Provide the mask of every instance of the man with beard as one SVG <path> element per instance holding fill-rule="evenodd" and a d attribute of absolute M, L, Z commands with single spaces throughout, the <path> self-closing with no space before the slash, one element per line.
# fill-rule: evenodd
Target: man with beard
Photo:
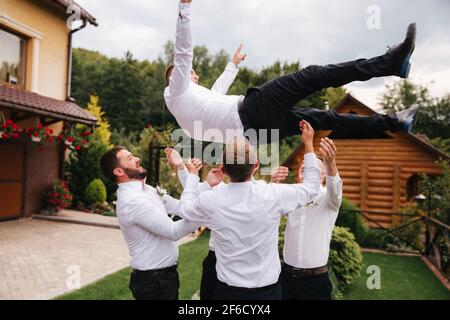
<path fill-rule="evenodd" d="M 177 270 L 178 248 L 176 241 L 197 229 L 199 225 L 180 220 L 175 222 L 170 219 L 168 215 L 178 210 L 178 200 L 174 199 L 167 195 L 160 195 L 156 189 L 146 184 L 147 171 L 140 166 L 141 162 L 139 158 L 134 156 L 124 147 L 118 146 L 105 153 L 101 159 L 101 167 L 105 176 L 118 185 L 116 210 L 121 230 L 130 251 L 132 272 L 129 287 L 136 300 L 178 300 L 179 278 Z M 201 168 L 201 163 L 196 164 Z"/>

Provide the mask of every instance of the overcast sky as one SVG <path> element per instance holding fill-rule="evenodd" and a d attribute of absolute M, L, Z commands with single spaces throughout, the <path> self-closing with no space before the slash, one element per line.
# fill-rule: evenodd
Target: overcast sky
<path fill-rule="evenodd" d="M 244 65 L 257 69 L 271 64 L 276 60 L 292 62 L 299 61 L 303 65 L 333 63 L 384 54 L 387 45 L 393 45 L 403 40 L 408 22 L 417 21 L 418 29 L 416 49 L 412 60 L 411 79 L 428 86 L 433 95 L 440 96 L 450 92 L 450 1 L 446 0 L 385 0 L 381 1 L 353 0 L 334 1 L 326 0 L 192 0 L 192 29 L 194 45 L 206 45 L 213 54 L 223 48 L 231 55 L 240 42 L 244 43 L 244 52 L 249 55 Z M 99 27 L 91 26 L 76 34 L 74 40 L 74 46 L 95 50 L 112 57 L 122 57 L 128 49 L 137 59 L 157 59 L 166 40 L 174 40 L 178 1 L 171 0 L 76 0 L 79 4 L 97 18 Z M 349 84 L 346 88 L 359 99 L 372 107 L 377 108 L 379 96 L 385 85 L 397 79 L 391 77 Z"/>

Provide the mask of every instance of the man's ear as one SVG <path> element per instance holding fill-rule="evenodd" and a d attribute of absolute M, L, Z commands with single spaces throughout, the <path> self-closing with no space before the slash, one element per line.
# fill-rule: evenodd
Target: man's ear
<path fill-rule="evenodd" d="M 125 173 L 123 169 L 121 168 L 115 168 L 113 171 L 114 175 L 118 177 L 121 177 L 125 175 Z"/>
<path fill-rule="evenodd" d="M 220 165 L 218 169 L 223 173 L 221 174 L 226 174 L 226 172 L 223 164 L 221 165 Z"/>

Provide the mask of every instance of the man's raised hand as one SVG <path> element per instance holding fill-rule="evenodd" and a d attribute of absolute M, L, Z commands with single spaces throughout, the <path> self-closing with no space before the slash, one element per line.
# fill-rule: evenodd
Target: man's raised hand
<path fill-rule="evenodd" d="M 224 175 L 221 169 L 219 168 L 214 168 L 209 171 L 209 172 L 206 179 L 207 183 L 211 186 L 209 187 L 214 187 L 216 186 L 223 181 L 224 177 Z"/>
<path fill-rule="evenodd" d="M 271 174 L 271 182 L 276 183 L 283 182 L 281 181 L 285 180 L 289 173 L 289 168 L 283 166 L 273 167 Z"/>
<path fill-rule="evenodd" d="M 184 163 L 182 158 L 180 154 L 174 149 L 169 147 L 164 150 L 168 164 L 175 167 L 175 168 L 179 170 L 183 170 L 184 168 Z"/>
<path fill-rule="evenodd" d="M 187 163 L 186 162 L 186 167 L 188 171 L 190 174 L 199 175 L 199 172 L 203 166 L 203 165 L 202 161 L 196 158 L 192 158 L 194 159 L 189 159 Z"/>
<path fill-rule="evenodd" d="M 310 124 L 307 121 L 303 120 L 299 122 L 299 126 L 302 133 L 301 139 L 305 146 L 305 153 L 309 153 L 314 152 L 313 143 L 314 134 L 314 130 Z"/>
<path fill-rule="evenodd" d="M 336 157 L 337 149 L 332 140 L 326 137 L 327 138 L 322 138 L 320 144 L 320 151 L 322 155 L 323 159 L 323 162 L 326 169 L 328 177 L 329 176 L 334 176 L 337 174 Z"/>
<path fill-rule="evenodd" d="M 242 54 L 241 52 L 243 45 L 242 43 L 234 54 L 232 59 L 232 63 L 237 67 L 240 63 L 246 59 L 247 55 L 248 54 Z"/>

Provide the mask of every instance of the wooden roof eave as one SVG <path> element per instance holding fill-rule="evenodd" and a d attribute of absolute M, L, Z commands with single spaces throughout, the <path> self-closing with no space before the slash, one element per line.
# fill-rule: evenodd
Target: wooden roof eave
<path fill-rule="evenodd" d="M 92 126 L 97 126 L 97 120 L 91 120 L 79 118 L 67 115 L 60 114 L 53 112 L 43 110 L 35 109 L 30 107 L 12 103 L 3 101 L 0 101 L 0 106 L 16 111 L 18 111 L 30 113 L 51 118 L 58 119 L 62 121 L 66 121 L 71 122 L 84 124 Z"/>

